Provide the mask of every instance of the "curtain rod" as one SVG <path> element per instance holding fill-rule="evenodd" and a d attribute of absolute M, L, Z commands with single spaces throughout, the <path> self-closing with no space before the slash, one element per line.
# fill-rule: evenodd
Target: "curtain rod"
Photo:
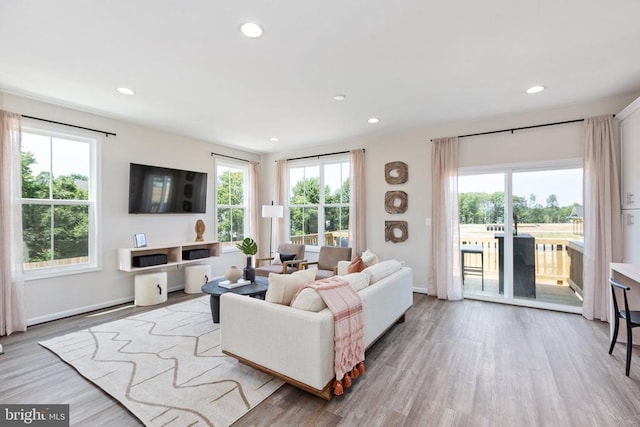
<path fill-rule="evenodd" d="M 519 127 L 515 128 L 498 130 L 476 133 L 457 136 L 461 138 L 477 136 L 492 134 L 505 132 L 509 132 L 513 133 L 515 131 L 544 127 L 558 125 L 580 122 L 582 122 L 586 119 L 578 119 L 563 121 L 542 124 L 527 126 Z M 615 117 L 614 113 L 611 117 Z M 433 139 L 430 140 L 433 141 Z"/>
<path fill-rule="evenodd" d="M 232 159 L 249 163 L 252 161 L 240 158 L 222 154 L 213 152 L 211 152 L 211 156 L 219 156 Z"/>
<path fill-rule="evenodd" d="M 286 161 L 303 160 L 301 159 L 317 158 L 334 155 L 351 153 L 349 152 L 351 151 L 343 151 L 339 152 L 335 152 L 316 155 L 312 155 L 286 159 Z M 366 149 L 362 149 L 363 153 Z"/>
<path fill-rule="evenodd" d="M 21 115 L 21 117 L 55 124 L 76 128 L 90 131 L 104 134 L 107 137 L 111 135 L 116 137 L 116 133 L 89 128 L 75 125 L 56 121 L 25 115 Z"/>

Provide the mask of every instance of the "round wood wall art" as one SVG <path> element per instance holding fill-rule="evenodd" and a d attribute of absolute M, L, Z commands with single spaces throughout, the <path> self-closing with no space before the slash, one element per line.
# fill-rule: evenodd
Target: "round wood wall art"
<path fill-rule="evenodd" d="M 393 185 L 406 183 L 408 180 L 408 166 L 406 163 L 399 161 L 393 161 L 385 164 L 385 179 L 387 183 Z"/>
<path fill-rule="evenodd" d="M 393 243 L 397 243 L 405 241 L 408 239 L 408 225 L 407 221 L 385 221 L 385 241 L 390 241 Z"/>
<path fill-rule="evenodd" d="M 394 214 L 398 214 L 406 212 L 408 205 L 408 194 L 403 191 L 387 191 L 385 194 L 385 209 L 387 213 Z"/>

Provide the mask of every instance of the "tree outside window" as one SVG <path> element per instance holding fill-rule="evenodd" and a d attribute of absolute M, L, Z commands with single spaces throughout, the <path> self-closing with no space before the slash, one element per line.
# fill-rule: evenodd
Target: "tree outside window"
<path fill-rule="evenodd" d="M 221 161 L 216 162 L 217 220 L 218 240 L 223 246 L 235 247 L 235 244 L 243 240 L 246 232 L 248 219 L 247 214 L 247 206 L 248 198 L 246 193 L 248 185 L 248 170 L 246 166 L 234 165 Z"/>
<path fill-rule="evenodd" d="M 289 168 L 289 230 L 290 238 L 293 243 L 301 243 L 311 246 L 317 245 L 348 246 L 349 229 L 349 198 L 350 188 L 349 161 L 334 160 L 311 165 Z"/>
<path fill-rule="evenodd" d="M 82 266 L 96 266 L 95 251 L 92 247 L 91 230 L 95 229 L 95 218 L 91 217 L 95 209 L 95 196 L 91 190 L 92 170 L 92 147 L 97 141 L 84 138 L 56 135 L 47 132 L 23 131 L 21 153 L 22 165 L 22 213 L 24 252 L 24 267 L 26 271 L 51 271 Z"/>

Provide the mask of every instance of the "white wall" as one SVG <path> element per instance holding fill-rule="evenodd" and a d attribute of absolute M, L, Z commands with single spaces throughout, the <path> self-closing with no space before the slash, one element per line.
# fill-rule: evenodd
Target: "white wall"
<path fill-rule="evenodd" d="M 117 247 L 133 247 L 133 234 L 145 232 L 149 246 L 168 244 L 174 245 L 195 240 L 194 226 L 197 219 L 203 219 L 207 228 L 204 236 L 206 240 L 216 240 L 214 226 L 213 161 L 210 152 L 215 152 L 258 161 L 258 156 L 203 142 L 165 133 L 98 116 L 11 95 L 4 93 L 0 100 L 0 108 L 13 112 L 116 133 L 117 136 L 102 137 L 101 154 L 102 184 L 101 188 L 102 206 L 101 218 L 102 230 L 101 234 L 102 270 L 98 272 L 26 281 L 27 317 L 30 324 L 70 315 L 133 300 L 134 274 L 117 270 Z M 129 162 L 141 163 L 208 172 L 207 214 L 133 215 L 128 214 Z M 239 251 L 211 259 L 212 276 L 220 276 L 230 264 L 244 265 L 246 258 Z M 184 285 L 184 274 L 181 268 L 167 268 L 169 289 L 176 289 Z"/>
<path fill-rule="evenodd" d="M 128 165 L 132 161 L 213 173 L 212 151 L 257 161 L 257 155 L 133 125 L 120 121 L 7 94 L 0 94 L 0 108 L 18 113 L 114 132 L 118 135 L 104 139 L 102 145 L 102 235 L 103 269 L 99 272 L 26 282 L 27 314 L 30 324 L 133 300 L 133 274 L 117 271 L 116 252 L 117 247 L 131 247 L 133 233 L 144 232 L 150 245 L 183 243 L 195 239 L 194 224 L 201 217 L 207 226 L 205 238 L 215 240 L 213 225 L 213 193 L 208 191 L 207 215 L 127 215 Z M 425 225 L 425 219 L 431 217 L 431 150 L 430 139 L 616 113 L 639 95 L 635 94 L 568 106 L 563 108 L 427 127 L 375 137 L 366 136 L 336 141 L 303 149 L 266 155 L 260 158 L 260 204 L 266 204 L 275 199 L 275 160 L 361 148 L 366 148 L 367 200 L 367 246 L 383 259 L 394 258 L 405 261 L 414 271 L 414 287 L 418 290 L 427 291 L 430 265 L 430 228 Z M 521 132 L 460 139 L 460 163 L 463 167 L 581 157 L 581 124 L 556 126 Z M 409 196 L 407 213 L 399 215 L 387 214 L 384 209 L 384 192 L 393 189 L 405 190 Z M 384 181 L 384 164 L 391 161 L 405 161 L 409 167 L 409 181 L 405 184 L 393 187 Z M 396 244 L 384 241 L 384 220 L 405 219 L 409 225 L 408 241 Z M 230 264 L 243 265 L 245 256 L 237 252 L 211 260 L 212 276 L 221 275 Z M 182 270 L 169 269 L 169 286 L 178 289 L 184 280 Z M 269 242 L 269 221 L 261 218 L 260 240 Z M 309 252 L 306 257 L 312 261 L 316 255 Z"/>

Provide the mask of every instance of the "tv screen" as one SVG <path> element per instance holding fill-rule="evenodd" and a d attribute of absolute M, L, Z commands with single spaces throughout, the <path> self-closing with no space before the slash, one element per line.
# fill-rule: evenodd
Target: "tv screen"
<path fill-rule="evenodd" d="M 129 214 L 154 213 L 206 213 L 207 173 L 130 163 L 129 196 Z"/>

